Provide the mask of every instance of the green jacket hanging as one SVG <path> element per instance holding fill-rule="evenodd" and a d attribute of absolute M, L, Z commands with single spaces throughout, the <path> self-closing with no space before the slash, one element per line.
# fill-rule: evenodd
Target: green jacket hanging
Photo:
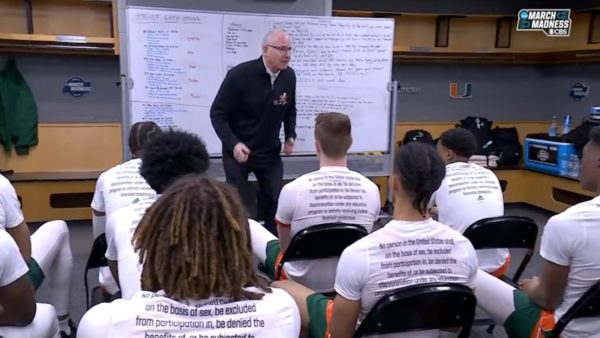
<path fill-rule="evenodd" d="M 17 154 L 22 155 L 28 154 L 30 147 L 38 144 L 38 134 L 37 127 L 38 123 L 37 108 L 33 95 L 25 80 L 18 70 L 14 60 L 9 60 L 6 64 L 4 69 L 0 74 L 0 142 L 3 144 L 5 151 L 10 152 L 14 144 Z"/>

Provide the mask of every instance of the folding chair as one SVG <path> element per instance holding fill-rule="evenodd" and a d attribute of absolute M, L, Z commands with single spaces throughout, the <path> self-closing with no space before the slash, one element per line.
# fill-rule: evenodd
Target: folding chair
<path fill-rule="evenodd" d="M 531 218 L 518 216 L 500 216 L 496 217 L 482 219 L 474 223 L 466 229 L 463 235 L 470 240 L 476 250 L 483 249 L 513 248 L 528 249 L 512 279 L 502 276 L 500 279 L 515 286 L 533 255 L 538 233 L 538 228 L 536 223 Z M 491 334 L 494 328 L 494 322 L 490 319 L 476 319 L 474 325 L 490 325 L 486 331 Z"/>
<path fill-rule="evenodd" d="M 93 288 L 91 298 L 89 293 L 88 278 L 88 273 L 90 269 L 95 269 L 108 266 L 108 262 L 105 256 L 107 248 L 107 244 L 105 234 L 102 234 L 95 239 L 92 246 L 86 265 L 85 270 L 84 277 L 84 281 L 86 296 L 86 305 L 88 310 L 90 307 L 90 302 L 95 305 L 103 301 L 104 298 L 102 292 L 101 287 L 97 286 Z"/>
<path fill-rule="evenodd" d="M 285 262 L 320 259 L 340 256 L 345 248 L 368 234 L 366 230 L 363 226 L 350 224 L 338 223 L 329 223 L 312 226 L 302 230 L 294 235 L 277 268 L 276 279 L 280 279 L 283 265 Z"/>
<path fill-rule="evenodd" d="M 402 288 L 380 299 L 374 306 L 362 322 L 354 335 L 355 338 L 376 334 L 380 335 L 385 334 L 436 329 L 447 329 L 462 328 L 458 338 L 468 338 L 476 309 L 476 297 L 470 288 L 464 285 L 452 283 L 433 283 L 411 286 Z"/>
<path fill-rule="evenodd" d="M 474 223 L 466 229 L 463 235 L 470 240 L 476 250 L 483 249 L 515 248 L 528 249 L 511 281 L 517 283 L 530 260 L 533 255 L 538 233 L 538 228 L 536 223 L 531 218 L 519 216 L 501 216 L 482 219 Z"/>
<path fill-rule="evenodd" d="M 547 338 L 558 338 L 567 325 L 574 319 L 588 317 L 596 317 L 600 316 L 600 281 L 598 281 L 577 300 L 557 322 L 553 330 Z"/>

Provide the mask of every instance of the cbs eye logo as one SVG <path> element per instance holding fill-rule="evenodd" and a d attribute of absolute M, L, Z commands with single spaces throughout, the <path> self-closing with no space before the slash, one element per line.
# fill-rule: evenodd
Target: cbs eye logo
<path fill-rule="evenodd" d="M 539 150 L 537 154 L 538 161 L 539 160 L 544 162 L 548 160 L 550 156 L 548 151 L 544 150 Z"/>

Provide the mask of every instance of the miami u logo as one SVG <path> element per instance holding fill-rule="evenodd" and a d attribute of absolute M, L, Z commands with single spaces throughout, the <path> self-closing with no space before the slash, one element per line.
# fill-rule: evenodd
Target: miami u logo
<path fill-rule="evenodd" d="M 449 92 L 450 97 L 455 98 L 461 99 L 468 98 L 472 98 L 472 84 L 470 83 L 465 83 L 464 89 L 462 94 L 458 95 L 458 83 L 450 83 L 450 94 Z"/>

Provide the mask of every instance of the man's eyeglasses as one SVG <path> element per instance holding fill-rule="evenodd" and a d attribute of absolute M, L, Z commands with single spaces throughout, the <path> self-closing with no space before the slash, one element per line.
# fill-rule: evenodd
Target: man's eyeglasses
<path fill-rule="evenodd" d="M 290 52 L 292 51 L 292 47 L 284 46 L 277 46 L 269 44 L 267 44 L 267 46 L 275 49 L 283 53 Z"/>

